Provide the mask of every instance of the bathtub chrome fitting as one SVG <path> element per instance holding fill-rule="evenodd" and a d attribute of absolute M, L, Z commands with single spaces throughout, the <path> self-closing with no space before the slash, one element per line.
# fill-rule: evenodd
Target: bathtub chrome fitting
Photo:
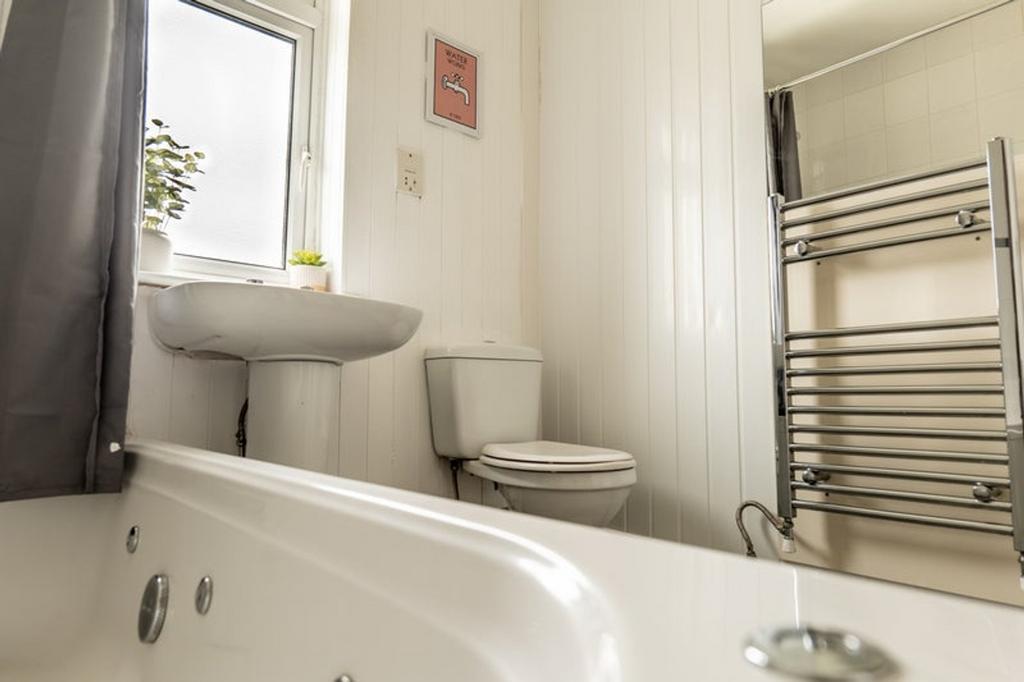
<path fill-rule="evenodd" d="M 208 575 L 202 578 L 199 582 L 196 589 L 194 601 L 196 610 L 200 615 L 206 615 L 211 607 L 213 596 L 213 584 L 212 577 Z"/>
<path fill-rule="evenodd" d="M 140 540 L 141 528 L 137 525 L 133 525 L 128 532 L 126 540 L 126 549 L 129 554 L 134 554 L 138 548 Z"/>
<path fill-rule="evenodd" d="M 895 672 L 896 667 L 892 661 L 882 650 L 852 634 L 839 631 L 821 630 L 807 626 L 777 628 L 760 631 L 749 637 L 744 646 L 744 656 L 748 662 L 761 668 L 772 670 L 800 679 L 822 682 L 835 682 L 855 680 L 880 680 Z"/>
<path fill-rule="evenodd" d="M 355 682 L 354 678 L 347 674 L 343 674 L 337 678 L 336 678 L 334 682 Z"/>
<path fill-rule="evenodd" d="M 742 503 L 737 509 L 735 516 L 735 521 L 746 548 L 746 557 L 757 557 L 751 537 L 747 531 L 743 519 L 743 513 L 749 506 L 757 509 L 769 522 L 782 538 L 782 552 L 787 553 L 795 553 L 795 546 L 793 536 L 793 524 L 791 519 L 778 517 L 759 502 L 753 500 L 749 500 Z"/>
<path fill-rule="evenodd" d="M 161 633 L 166 618 L 169 594 L 169 577 L 162 574 L 152 575 L 146 586 L 140 606 L 138 621 L 138 636 L 141 643 L 153 643 L 157 641 Z"/>

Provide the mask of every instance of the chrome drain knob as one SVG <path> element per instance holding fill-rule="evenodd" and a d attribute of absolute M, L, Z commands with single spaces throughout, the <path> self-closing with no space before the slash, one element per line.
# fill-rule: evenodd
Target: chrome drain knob
<path fill-rule="evenodd" d="M 880 649 L 849 633 L 805 627 L 790 627 L 765 630 L 756 633 L 747 640 L 744 649 L 744 657 L 754 665 L 789 675 L 798 679 L 828 682 L 882 680 L 895 670 L 895 665 Z"/>
<path fill-rule="evenodd" d="M 140 641 L 144 643 L 155 643 L 160 635 L 166 618 L 169 593 L 169 578 L 165 575 L 159 574 L 151 577 L 146 586 L 140 606 L 138 620 L 138 636 Z"/>

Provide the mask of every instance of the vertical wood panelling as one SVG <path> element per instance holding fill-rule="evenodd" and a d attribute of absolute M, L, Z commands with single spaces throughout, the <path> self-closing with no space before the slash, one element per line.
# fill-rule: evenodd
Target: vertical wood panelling
<path fill-rule="evenodd" d="M 157 288 L 142 285 L 137 292 L 133 337 L 132 371 L 128 413 L 128 439 L 158 439 L 230 454 L 236 453 L 235 438 L 238 414 L 245 399 L 246 371 L 244 362 L 223 360 L 200 360 L 169 352 L 157 344 L 149 331 L 148 306 Z"/>
<path fill-rule="evenodd" d="M 709 492 L 708 487 L 706 400 L 707 387 L 704 300 L 704 248 L 702 198 L 700 193 L 702 148 L 701 137 L 692 133 L 701 127 L 701 98 L 693 96 L 694 89 L 700 87 L 700 57 L 699 1 L 673 2 L 671 9 L 671 54 L 673 130 L 672 134 L 675 279 L 676 351 L 676 422 L 679 466 L 677 470 L 676 489 L 687 494 L 676 494 L 681 516 L 681 538 L 684 542 L 708 545 Z"/>
<path fill-rule="evenodd" d="M 503 0 L 353 0 L 351 49 L 342 290 L 412 304 L 425 312 L 421 329 L 409 344 L 392 355 L 344 367 L 342 382 L 342 440 L 339 469 L 343 475 L 450 496 L 449 472 L 433 452 L 430 436 L 423 353 L 428 345 L 489 340 L 523 343 L 522 252 L 536 252 L 536 245 L 524 243 L 537 229 L 524 225 L 523 196 L 524 103 L 522 99 L 520 2 Z M 426 31 L 431 28 L 482 51 L 481 136 L 479 140 L 427 123 L 423 117 Z M 424 196 L 420 199 L 395 193 L 395 153 L 399 145 L 419 150 L 424 155 Z M 466 500 L 483 500 L 479 479 L 463 476 L 462 489 Z"/>
<path fill-rule="evenodd" d="M 540 233 L 542 338 L 546 359 L 544 411 L 548 436 L 626 449 L 637 458 L 639 479 L 627 504 L 624 527 L 632 532 L 726 548 L 738 547 L 731 516 L 743 495 L 771 502 L 770 362 L 767 318 L 765 214 L 757 208 L 764 193 L 763 128 L 760 100 L 760 4 L 755 0 L 549 0 L 541 12 L 541 192 Z M 741 465 L 747 461 L 756 483 L 745 480 Z"/>

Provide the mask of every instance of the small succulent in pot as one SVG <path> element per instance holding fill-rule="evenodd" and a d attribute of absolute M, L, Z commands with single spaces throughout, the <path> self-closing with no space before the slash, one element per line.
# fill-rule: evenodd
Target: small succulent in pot
<path fill-rule="evenodd" d="M 144 177 L 142 236 L 139 269 L 151 271 L 167 271 L 171 270 L 172 242 L 165 230 L 169 221 L 180 219 L 189 202 L 184 193 L 196 191 L 196 187 L 189 183 L 195 175 L 204 173 L 199 166 L 206 155 L 178 142 L 167 131 L 170 127 L 158 118 L 150 121 L 154 128 L 147 127 L 145 140 L 143 165 Z"/>
<path fill-rule="evenodd" d="M 292 286 L 303 289 L 309 289 L 317 291 L 326 291 L 328 271 L 326 267 L 327 263 L 320 252 L 308 250 L 296 250 L 288 261 L 289 282 Z"/>

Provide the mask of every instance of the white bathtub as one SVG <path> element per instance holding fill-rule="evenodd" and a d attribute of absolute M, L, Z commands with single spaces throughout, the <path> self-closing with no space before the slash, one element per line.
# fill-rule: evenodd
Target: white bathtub
<path fill-rule="evenodd" d="M 777 679 L 744 663 L 741 642 L 754 628 L 799 622 L 847 628 L 879 643 L 900 663 L 900 680 L 1020 680 L 1024 674 L 1024 611 L 545 520 L 165 444 L 145 443 L 131 447 L 129 480 L 123 495 L 0 504 L 0 681 L 332 682 L 345 672 L 357 682 L 583 682 Z M 135 636 L 138 607 L 145 582 L 156 572 L 170 576 L 170 609 L 160 640 L 142 645 Z M 204 574 L 214 577 L 213 608 L 203 617 L 193 607 L 194 588 Z M 126 531 L 138 523 L 142 542 L 134 555 L 125 550 Z"/>

